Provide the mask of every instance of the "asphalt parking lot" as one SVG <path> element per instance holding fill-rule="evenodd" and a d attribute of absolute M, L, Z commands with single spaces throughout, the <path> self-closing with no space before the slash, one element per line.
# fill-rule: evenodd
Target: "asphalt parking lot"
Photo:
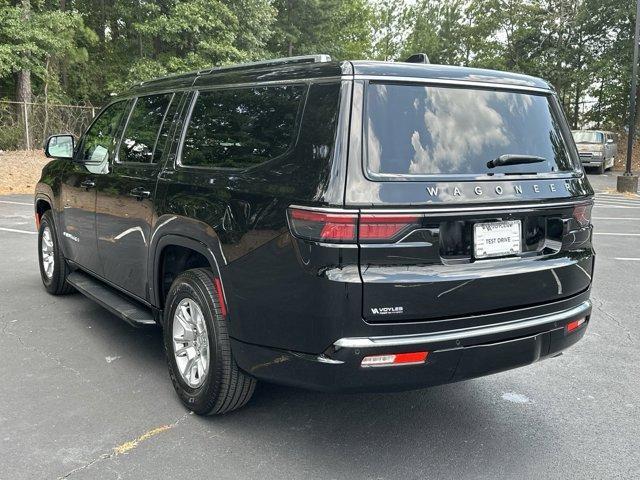
<path fill-rule="evenodd" d="M 246 408 L 222 417 L 201 418 L 187 413 L 179 402 L 169 381 L 159 330 L 135 330 L 80 294 L 53 298 L 42 288 L 37 265 L 36 240 L 31 196 L 0 196 L 0 379 L 0 479 L 88 478 L 342 479 L 513 478 L 640 478 L 640 366 L 639 355 L 640 265 L 640 199 L 605 192 L 616 185 L 614 175 L 590 177 L 598 192 L 594 212 L 597 252 L 593 318 L 584 339 L 562 356 L 516 370 L 470 381 L 408 393 L 353 395 L 322 394 L 262 384 Z"/>

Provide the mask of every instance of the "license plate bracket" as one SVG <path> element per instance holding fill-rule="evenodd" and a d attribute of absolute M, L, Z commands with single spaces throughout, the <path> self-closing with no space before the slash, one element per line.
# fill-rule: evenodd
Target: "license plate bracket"
<path fill-rule="evenodd" d="M 521 254 L 521 248 L 522 226 L 520 220 L 511 220 L 509 221 L 501 221 L 481 223 L 474 224 L 474 258 L 481 259 L 510 256 Z"/>

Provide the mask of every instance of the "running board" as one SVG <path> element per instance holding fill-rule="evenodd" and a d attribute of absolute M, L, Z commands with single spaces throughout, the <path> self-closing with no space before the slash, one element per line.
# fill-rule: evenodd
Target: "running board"
<path fill-rule="evenodd" d="M 133 300 L 130 299 L 120 292 L 89 275 L 80 271 L 74 271 L 67 278 L 67 282 L 84 295 L 135 327 L 147 326 L 156 324 L 151 311 Z"/>

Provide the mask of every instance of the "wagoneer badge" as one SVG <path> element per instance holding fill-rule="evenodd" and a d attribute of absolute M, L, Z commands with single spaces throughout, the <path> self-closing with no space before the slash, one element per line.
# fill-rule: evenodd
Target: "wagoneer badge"
<path fill-rule="evenodd" d="M 437 186 L 430 186 L 426 187 L 426 191 L 429 196 L 436 197 L 442 195 L 450 195 L 456 197 L 463 196 L 463 193 L 472 193 L 476 196 L 482 196 L 488 193 L 495 196 L 501 196 L 505 194 L 515 196 L 526 194 L 536 195 L 551 194 L 555 193 L 567 188 L 566 183 L 559 183 L 553 182 L 542 184 L 500 184 L 496 185 L 484 184 L 480 184 L 469 186 L 447 186 L 443 187 Z"/>

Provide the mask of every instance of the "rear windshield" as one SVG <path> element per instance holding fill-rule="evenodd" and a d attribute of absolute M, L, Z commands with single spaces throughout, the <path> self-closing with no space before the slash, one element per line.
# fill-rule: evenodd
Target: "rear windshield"
<path fill-rule="evenodd" d="M 365 119 L 368 173 L 372 175 L 408 176 L 417 175 L 441 175 L 530 174 L 574 171 L 575 167 L 560 131 L 560 127 L 547 96 L 534 94 L 464 88 L 381 83 L 370 83 L 368 87 Z M 506 155 L 526 159 L 535 158 L 535 162 L 521 163 L 517 161 L 510 164 L 489 167 L 488 162 Z"/>
<path fill-rule="evenodd" d="M 574 141 L 577 143 L 604 143 L 604 138 L 603 133 L 599 132 L 587 131 L 575 131 L 571 133 L 573 133 Z"/>

